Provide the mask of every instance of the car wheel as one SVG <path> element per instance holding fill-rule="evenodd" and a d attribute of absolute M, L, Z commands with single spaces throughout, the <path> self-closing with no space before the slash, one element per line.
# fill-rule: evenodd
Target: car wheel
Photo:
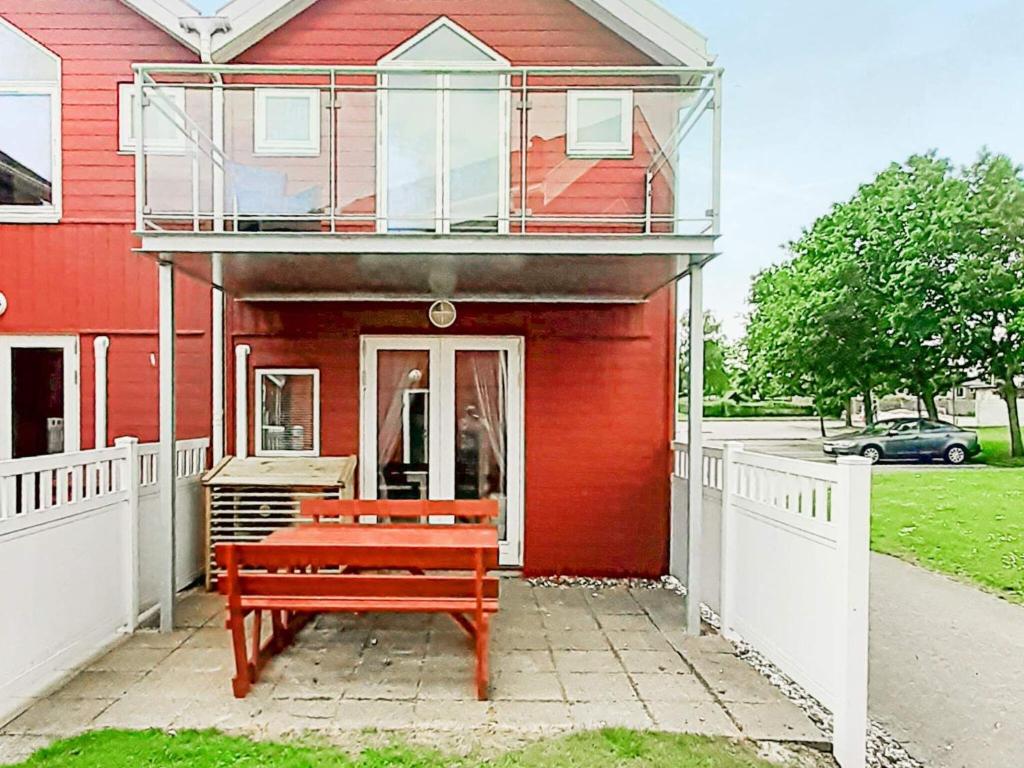
<path fill-rule="evenodd" d="M 965 448 L 959 445 L 952 445 L 946 449 L 944 456 L 946 463 L 953 465 L 961 465 L 967 460 L 967 453 Z"/>
<path fill-rule="evenodd" d="M 881 449 L 876 446 L 870 445 L 862 449 L 861 456 L 868 459 L 873 464 L 877 463 L 882 457 Z"/>

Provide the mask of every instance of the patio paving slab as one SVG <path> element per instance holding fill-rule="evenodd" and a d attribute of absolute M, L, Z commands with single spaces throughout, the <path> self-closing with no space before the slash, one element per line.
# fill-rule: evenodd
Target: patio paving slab
<path fill-rule="evenodd" d="M 667 590 L 530 586 L 526 581 L 504 580 L 500 612 L 493 626 L 490 701 L 477 702 L 473 683 L 474 655 L 466 636 L 446 616 L 321 616 L 305 628 L 289 650 L 271 659 L 245 700 L 232 697 L 233 663 L 219 595 L 191 594 L 181 602 L 181 628 L 167 635 L 139 632 L 0 730 L 0 756 L 22 757 L 22 749 L 93 728 L 213 728 L 258 738 L 277 738 L 309 732 L 338 738 L 370 728 L 416 736 L 434 732 L 524 735 L 608 726 L 645 728 L 780 741 L 821 742 L 821 736 L 800 710 L 734 654 L 731 645 L 715 635 L 692 639 L 681 633 L 684 616 L 681 598 Z"/>

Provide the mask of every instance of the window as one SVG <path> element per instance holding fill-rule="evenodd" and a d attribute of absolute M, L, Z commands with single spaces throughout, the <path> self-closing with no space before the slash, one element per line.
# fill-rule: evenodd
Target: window
<path fill-rule="evenodd" d="M 60 218 L 61 202 L 60 94 L 61 67 L 60 58 L 0 18 L 0 109 L 0 221 L 56 222 Z"/>
<path fill-rule="evenodd" d="M 507 228 L 510 100 L 507 75 L 499 71 L 509 65 L 505 59 L 450 20 L 441 18 L 379 60 L 386 72 L 380 75 L 379 120 L 384 129 L 378 132 L 378 200 L 383 216 L 379 224 L 381 231 L 426 232 L 500 232 Z"/>
<path fill-rule="evenodd" d="M 313 89 L 279 88 L 260 88 L 255 90 L 255 106 L 254 153 L 258 155 L 281 156 L 318 156 L 320 152 L 320 91 Z"/>
<path fill-rule="evenodd" d="M 632 155 L 633 129 L 633 95 L 631 91 L 589 90 L 574 90 L 567 93 L 567 153 L 571 156 L 596 157 L 626 157 Z"/>
<path fill-rule="evenodd" d="M 255 376 L 257 416 L 255 426 L 256 456 L 319 456 L 319 371 L 315 369 L 256 369 Z"/>
<path fill-rule="evenodd" d="M 185 89 L 181 87 L 146 88 L 148 104 L 144 107 L 145 150 L 147 154 L 184 154 L 187 146 L 184 118 L 175 111 L 185 112 Z M 134 100 L 135 96 L 133 83 L 121 83 L 119 87 L 119 150 L 123 152 L 135 152 Z"/>

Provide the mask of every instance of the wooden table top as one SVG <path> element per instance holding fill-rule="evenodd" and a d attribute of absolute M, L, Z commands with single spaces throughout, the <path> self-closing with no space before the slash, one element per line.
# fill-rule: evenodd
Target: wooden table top
<path fill-rule="evenodd" d="M 493 527 L 469 526 L 390 526 L 386 524 L 367 524 L 349 525 L 329 523 L 325 524 L 305 524 L 277 530 L 262 540 L 263 544 L 295 544 L 311 546 L 348 547 L 363 549 L 374 548 L 398 550 L 421 549 L 450 550 L 456 549 L 489 550 L 497 551 L 499 547 L 497 529 Z"/>

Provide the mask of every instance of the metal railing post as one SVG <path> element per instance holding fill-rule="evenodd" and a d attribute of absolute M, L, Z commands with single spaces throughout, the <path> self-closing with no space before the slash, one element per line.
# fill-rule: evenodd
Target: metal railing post
<path fill-rule="evenodd" d="M 144 149 L 144 107 L 143 76 L 141 70 L 135 69 L 134 74 L 132 115 L 135 143 L 134 149 L 135 173 L 135 229 L 141 232 L 144 228 L 144 216 L 146 204 L 146 171 Z"/>
<path fill-rule="evenodd" d="M 720 69 L 714 73 L 713 116 L 712 159 L 712 197 L 711 201 L 712 209 L 712 235 L 721 235 L 721 194 L 722 138 L 722 73 Z"/>

